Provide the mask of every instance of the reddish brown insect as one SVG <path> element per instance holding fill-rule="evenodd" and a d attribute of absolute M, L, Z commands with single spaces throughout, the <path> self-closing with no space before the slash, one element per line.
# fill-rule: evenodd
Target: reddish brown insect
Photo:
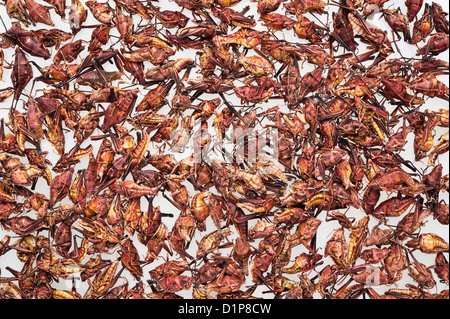
<path fill-rule="evenodd" d="M 29 13 L 30 16 L 33 22 L 38 23 L 42 23 L 48 25 L 53 26 L 55 25 L 50 16 L 49 11 L 50 8 L 41 4 L 40 4 L 33 0 L 25 0 L 25 4 Z"/>
<path fill-rule="evenodd" d="M 406 17 L 406 16 L 403 15 L 399 9 L 395 10 L 393 9 L 384 10 L 383 14 L 386 20 L 394 32 L 398 32 L 403 34 L 404 40 L 407 42 L 416 43 L 418 42 L 414 42 L 414 41 L 418 41 L 414 38 L 414 29 L 413 32 L 413 41 L 411 41 L 410 29 L 409 28 L 409 23 Z"/>
<path fill-rule="evenodd" d="M 15 54 L 15 59 L 12 73 L 11 74 L 11 78 L 14 89 L 14 99 L 17 101 L 22 93 L 27 84 L 30 82 L 33 77 L 33 71 L 31 66 L 24 52 L 18 47 L 16 47 Z"/>
<path fill-rule="evenodd" d="M 433 23 L 431 11 L 431 7 L 427 4 L 425 6 L 425 11 L 421 18 L 417 20 L 414 24 L 412 32 L 412 36 L 411 43 L 414 44 L 418 43 L 423 40 L 429 35 L 430 35 L 433 29 Z"/>
<path fill-rule="evenodd" d="M 422 93 L 428 96 L 434 97 L 435 96 L 443 99 L 448 101 L 449 97 L 449 89 L 447 85 L 437 79 L 437 77 L 432 73 L 424 73 L 415 79 L 411 84 L 411 88 L 417 92 Z"/>
<path fill-rule="evenodd" d="M 54 64 L 58 64 L 62 61 L 64 61 L 68 63 L 73 62 L 80 53 L 84 48 L 82 44 L 83 40 L 77 40 L 77 41 L 69 43 L 61 47 L 53 59 Z"/>
<path fill-rule="evenodd" d="M 442 8 L 438 3 L 433 2 L 431 6 L 431 12 L 435 29 L 437 32 L 441 32 L 448 33 L 449 31 L 449 23 L 445 16 L 449 13 L 445 13 Z"/>
<path fill-rule="evenodd" d="M 405 4 L 407 8 L 407 15 L 409 22 L 412 22 L 416 17 L 418 13 L 421 9 L 423 5 L 424 1 L 422 0 L 406 0 L 405 3 Z"/>
<path fill-rule="evenodd" d="M 270 13 L 260 16 L 260 20 L 264 21 L 269 28 L 276 30 L 282 30 L 284 29 L 289 30 L 293 28 L 297 23 L 297 21 L 286 16 L 278 13 Z"/>
<path fill-rule="evenodd" d="M 449 38 L 448 34 L 440 32 L 438 33 L 432 34 L 428 40 L 428 42 L 422 47 L 418 49 L 417 54 L 420 55 L 437 55 L 448 50 L 449 46 Z"/>
<path fill-rule="evenodd" d="M 354 38 L 354 34 L 353 29 L 348 20 L 347 13 L 344 9 L 340 8 L 337 13 L 334 17 L 333 22 L 334 32 L 330 34 L 339 42 L 343 43 L 348 50 L 352 51 L 356 51 L 356 42 Z"/>

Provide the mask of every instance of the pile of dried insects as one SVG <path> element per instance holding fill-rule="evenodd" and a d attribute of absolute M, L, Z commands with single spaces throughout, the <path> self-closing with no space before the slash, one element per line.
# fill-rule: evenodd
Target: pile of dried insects
<path fill-rule="evenodd" d="M 444 164 L 449 156 L 448 60 L 449 30 L 448 14 L 438 3 L 415 0 L 394 1 L 251 0 L 144 1 L 130 0 L 2 0 L 0 47 L 1 104 L 0 151 L 0 264 L 0 298 L 367 298 L 449 298 L 448 234 L 449 212 L 449 177 Z M 64 289 L 59 283 L 76 278 L 79 284 Z M 428 232 L 426 224 L 443 225 Z M 422 256 L 431 257 L 432 263 L 422 263 Z"/>

